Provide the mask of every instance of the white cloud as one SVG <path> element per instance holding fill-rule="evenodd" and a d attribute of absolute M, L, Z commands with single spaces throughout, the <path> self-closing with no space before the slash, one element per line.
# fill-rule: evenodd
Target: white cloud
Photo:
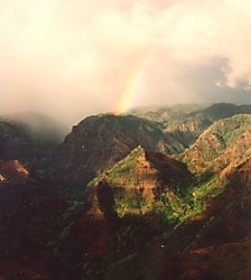
<path fill-rule="evenodd" d="M 228 98 L 244 90 L 250 94 L 251 65 L 248 60 L 251 53 L 251 40 L 249 35 L 251 30 L 251 2 L 234 0 L 206 1 L 197 0 L 193 1 L 161 1 L 145 0 L 137 1 L 119 0 L 100 1 L 96 0 L 52 1 L 24 0 L 21 7 L 19 0 L 0 0 L 1 7 L 0 14 L 0 54 L 1 106 L 3 111 L 34 109 L 59 116 L 66 116 L 68 123 L 74 122 L 88 114 L 103 111 L 112 111 L 118 104 L 131 78 L 138 69 L 144 70 L 144 84 L 138 98 L 134 98 L 136 106 L 170 102 L 220 101 L 227 97 L 226 92 L 229 91 Z M 138 67 L 145 64 L 145 69 Z M 240 101 L 243 96 L 239 94 Z"/>

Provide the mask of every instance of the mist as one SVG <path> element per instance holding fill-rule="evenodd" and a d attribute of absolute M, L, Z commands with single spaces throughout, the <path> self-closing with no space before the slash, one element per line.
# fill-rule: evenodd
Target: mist
<path fill-rule="evenodd" d="M 146 106 L 170 105 L 180 103 L 226 102 L 251 103 L 251 65 L 249 61 L 251 54 L 251 1 L 224 0 L 212 1 L 198 0 L 191 1 L 179 0 L 161 1 L 145 0 L 139 1 L 123 0 L 93 1 L 31 0 L 23 0 L 21 6 L 18 0 L 1 1 L 0 18 L 0 34 L 1 38 L 0 51 L 0 83 L 1 97 L 0 104 L 1 114 L 11 114 L 23 111 L 33 111 L 51 116 L 70 127 L 88 115 L 104 112 L 116 112 L 135 73 L 139 71 L 140 87 L 131 88 L 130 98 L 124 106 L 124 110 L 129 110 L 135 107 Z"/>

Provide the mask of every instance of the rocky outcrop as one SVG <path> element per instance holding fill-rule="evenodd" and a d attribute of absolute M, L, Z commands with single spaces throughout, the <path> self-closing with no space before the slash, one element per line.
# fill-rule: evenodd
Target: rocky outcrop
<path fill-rule="evenodd" d="M 106 169 L 88 185 L 88 192 L 93 196 L 93 201 L 91 209 L 92 213 L 96 213 L 96 217 L 100 215 L 100 209 L 103 213 L 99 195 L 99 190 L 100 186 L 107 186 L 107 194 L 109 192 L 113 198 L 114 202 L 113 207 L 116 211 L 118 215 L 122 216 L 127 213 L 141 214 L 153 210 L 154 204 L 156 199 L 158 199 L 162 194 L 171 200 L 175 193 L 179 192 L 181 188 L 186 189 L 192 181 L 191 173 L 189 172 L 184 164 L 159 153 L 151 152 L 147 152 L 140 146 L 138 146 L 126 157 L 110 168 Z"/>

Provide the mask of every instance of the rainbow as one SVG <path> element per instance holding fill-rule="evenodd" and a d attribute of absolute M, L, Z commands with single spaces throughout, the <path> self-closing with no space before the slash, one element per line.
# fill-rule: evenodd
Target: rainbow
<path fill-rule="evenodd" d="M 115 114 L 121 114 L 126 112 L 140 102 L 140 96 L 141 98 L 143 92 L 146 85 L 146 72 L 145 63 L 141 64 L 140 64 L 138 68 L 132 72 L 129 79 L 124 91 L 120 98 L 117 106 L 115 110 Z"/>

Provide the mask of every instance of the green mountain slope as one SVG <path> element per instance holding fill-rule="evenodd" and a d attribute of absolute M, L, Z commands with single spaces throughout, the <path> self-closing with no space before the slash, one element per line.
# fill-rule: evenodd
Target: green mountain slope
<path fill-rule="evenodd" d="M 186 151 L 182 157 L 182 161 L 186 163 L 193 172 L 200 173 L 206 172 L 213 173 L 218 172 L 222 170 L 226 167 L 231 164 L 232 166 L 237 165 L 251 156 L 250 149 L 251 140 L 250 136 L 251 122 L 251 115 L 247 114 L 241 114 L 217 121 L 200 135 L 196 142 L 188 149 Z"/>
<path fill-rule="evenodd" d="M 202 132 L 206 129 L 214 122 L 218 120 L 226 118 L 239 114 L 251 114 L 251 105 L 242 105 L 223 103 L 219 103 L 208 106 L 198 105 L 180 105 L 148 111 L 136 111 L 133 113 L 139 116 L 150 120 L 157 121 L 162 124 L 165 135 L 168 143 L 168 138 L 174 139 L 181 144 L 174 149 L 175 146 L 173 144 L 173 149 L 170 149 L 169 154 L 175 154 L 182 152 L 192 144 L 193 144 Z"/>
<path fill-rule="evenodd" d="M 102 184 L 107 186 L 110 190 L 113 196 L 114 202 L 113 208 L 117 213 L 120 216 L 130 213 L 137 214 L 141 214 L 149 212 L 159 211 L 169 204 L 172 210 L 171 212 L 179 211 L 183 212 L 185 204 L 182 207 L 178 206 L 178 201 L 182 202 L 178 195 L 185 193 L 186 189 L 192 182 L 192 176 L 184 164 L 159 153 L 153 152 L 147 152 L 140 146 L 133 150 L 130 154 L 110 168 L 101 173 L 100 175 L 90 182 L 88 186 L 89 190 L 97 196 L 96 201 L 99 201 L 98 190 Z M 94 209 L 100 208 L 95 202 Z"/>

